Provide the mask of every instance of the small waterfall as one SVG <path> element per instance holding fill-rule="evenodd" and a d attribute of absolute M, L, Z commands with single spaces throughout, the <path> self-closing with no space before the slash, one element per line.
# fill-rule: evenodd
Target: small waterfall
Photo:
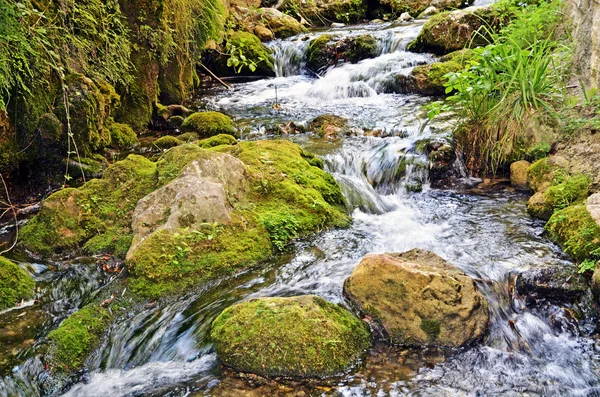
<path fill-rule="evenodd" d="M 310 40 L 292 39 L 287 40 L 274 40 L 266 45 L 273 51 L 274 65 L 274 70 L 277 77 L 287 77 L 299 75 L 301 74 L 306 62 L 305 56 Z"/>
<path fill-rule="evenodd" d="M 399 74 L 406 74 L 417 65 L 429 63 L 433 59 L 428 55 L 411 53 L 402 51 L 385 54 L 377 58 L 364 60 L 356 64 L 347 64 L 329 70 L 322 78 L 315 82 L 306 95 L 323 100 L 329 100 L 349 98 L 360 98 L 377 96 L 378 94 L 395 91 L 396 79 Z"/>

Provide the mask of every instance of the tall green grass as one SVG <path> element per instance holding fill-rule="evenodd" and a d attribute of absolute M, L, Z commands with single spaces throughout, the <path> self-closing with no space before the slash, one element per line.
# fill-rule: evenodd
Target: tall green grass
<path fill-rule="evenodd" d="M 563 98 L 561 86 L 562 76 L 565 72 L 562 59 L 557 59 L 556 53 L 561 51 L 559 24 L 563 15 L 559 0 L 533 6 L 513 6 L 516 16 L 509 25 L 498 33 L 488 29 L 484 32 L 486 37 L 490 37 L 490 44 L 474 50 L 475 56 L 463 71 L 447 74 L 446 93 L 450 94 L 444 106 L 458 113 L 461 121 L 455 133 L 455 137 L 464 154 L 467 167 L 473 174 L 495 173 L 528 145 L 526 132 L 539 125 L 553 124 L 559 116 L 557 110 Z"/>

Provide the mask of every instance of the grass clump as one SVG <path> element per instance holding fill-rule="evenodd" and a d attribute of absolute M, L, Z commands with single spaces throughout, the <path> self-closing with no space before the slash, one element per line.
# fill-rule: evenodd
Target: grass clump
<path fill-rule="evenodd" d="M 557 108 L 562 105 L 561 82 L 564 71 L 554 55 L 561 47 L 558 40 L 561 39 L 559 25 L 562 18 L 560 2 L 554 1 L 537 5 L 509 6 L 515 14 L 510 23 L 499 34 L 487 29 L 490 44 L 473 50 L 475 56 L 464 70 L 447 74 L 446 93 L 453 94 L 446 99 L 446 105 L 432 104 L 430 115 L 436 115 L 441 109 L 458 111 L 461 121 L 454 132 L 459 147 L 463 150 L 467 167 L 472 174 L 494 173 L 503 168 L 510 162 L 523 158 L 531 147 L 550 141 L 554 132 L 552 126 L 557 123 Z"/>
<path fill-rule="evenodd" d="M 187 117 L 182 125 L 182 130 L 186 132 L 192 132 L 197 133 L 200 138 L 207 138 L 221 134 L 226 134 L 235 136 L 237 132 L 234 122 L 227 116 L 218 112 L 209 111 L 207 112 L 197 112 Z"/>
<path fill-rule="evenodd" d="M 16 264 L 5 258 L 0 256 L 0 311 L 14 306 L 22 300 L 33 298 L 34 294 L 35 283 L 32 277 L 23 270 Z"/>
<path fill-rule="evenodd" d="M 71 315 L 61 323 L 59 327 L 48 334 L 49 348 L 49 365 L 55 370 L 63 372 L 70 372 L 82 368 L 87 358 L 99 344 L 102 336 L 113 319 L 109 311 L 95 304 L 90 304 Z"/>
<path fill-rule="evenodd" d="M 344 309 L 317 296 L 299 296 L 286 298 L 259 298 L 240 303 L 226 309 L 212 323 L 211 336 L 218 355 L 224 364 L 237 370 L 269 377 L 323 377 L 341 374 L 355 364 L 372 342 L 367 325 Z"/>

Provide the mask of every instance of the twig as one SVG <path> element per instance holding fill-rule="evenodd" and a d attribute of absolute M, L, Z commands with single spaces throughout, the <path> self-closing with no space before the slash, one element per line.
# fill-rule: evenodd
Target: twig
<path fill-rule="evenodd" d="M 205 70 L 214 78 L 220 83 L 227 88 L 231 90 L 232 88 L 232 86 L 226 83 L 218 77 L 203 64 L 201 62 L 200 65 Z"/>
<path fill-rule="evenodd" d="M 16 245 L 18 241 L 19 229 L 17 213 L 14 206 L 11 201 L 9 192 L 4 178 L 2 174 L 0 172 L 0 179 L 3 185 L 6 195 L 9 206 L 10 206 L 9 209 L 12 210 L 14 216 L 16 232 L 15 234 L 15 238 L 13 243 L 8 249 L 1 251 L 0 250 L 0 255 L 2 255 L 8 252 L 13 249 Z"/>

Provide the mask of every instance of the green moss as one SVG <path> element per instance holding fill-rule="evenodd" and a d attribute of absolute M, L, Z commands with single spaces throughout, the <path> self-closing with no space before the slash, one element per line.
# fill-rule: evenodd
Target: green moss
<path fill-rule="evenodd" d="M 577 204 L 558 211 L 554 213 L 546 225 L 545 229 L 552 240 L 560 244 L 566 252 L 570 254 L 579 262 L 592 258 L 597 258 L 597 252 L 600 248 L 600 228 L 588 212 L 584 204 Z"/>
<path fill-rule="evenodd" d="M 431 341 L 435 341 L 438 337 L 440 333 L 441 326 L 439 320 L 433 319 L 421 319 L 420 328 L 426 333 L 428 337 Z"/>
<path fill-rule="evenodd" d="M 219 225 L 208 233 L 194 233 L 187 230 L 179 230 L 177 235 L 163 231 L 155 232 L 139 246 L 129 259 L 130 269 L 135 279 L 130 281 L 133 290 L 142 296 L 156 297 L 227 276 L 255 265 L 272 255 L 275 249 L 283 249 L 293 238 L 334 226 L 341 227 L 347 226 L 349 222 L 340 188 L 332 177 L 321 169 L 311 165 L 304 157 L 310 157 L 298 146 L 288 141 L 259 141 L 255 142 L 241 142 L 236 145 L 220 145 L 210 150 L 232 154 L 247 165 L 249 188 L 246 198 L 240 202 L 235 202 L 230 224 Z M 188 143 L 165 153 L 158 166 L 161 184 L 176 177 L 186 164 L 200 156 L 211 156 L 210 152 Z"/>
<path fill-rule="evenodd" d="M 562 209 L 574 203 L 583 201 L 589 196 L 590 178 L 582 174 L 577 174 L 572 176 L 564 176 L 556 177 L 552 184 L 544 193 L 547 202 L 551 204 L 554 209 Z"/>
<path fill-rule="evenodd" d="M 418 66 L 413 69 L 410 76 L 398 75 L 397 80 L 402 92 L 413 93 L 418 93 L 424 95 L 436 95 L 440 96 L 445 94 L 445 84 L 447 80 L 444 76 L 449 73 L 461 71 L 464 67 L 456 61 L 447 61 L 445 62 L 436 62 L 431 64 Z"/>
<path fill-rule="evenodd" d="M 64 138 L 63 133 L 63 126 L 59 119 L 52 113 L 45 113 L 40 117 L 39 122 L 38 128 L 41 136 L 44 140 L 55 143 L 59 142 Z"/>
<path fill-rule="evenodd" d="M 0 311 L 14 306 L 22 300 L 33 298 L 34 294 L 35 283 L 31 276 L 24 271 L 16 264 L 5 258 L 0 256 Z"/>
<path fill-rule="evenodd" d="M 340 374 L 350 368 L 369 347 L 371 342 L 370 334 L 366 325 L 347 311 L 316 296 L 301 296 L 288 298 L 265 298 L 255 299 L 237 304 L 223 311 L 212 324 L 211 335 L 219 358 L 227 365 L 241 371 L 253 373 L 269 377 L 322 377 Z"/>
<path fill-rule="evenodd" d="M 91 304 L 84 307 L 64 320 L 59 327 L 48 334 L 49 348 L 49 358 L 48 362 L 52 369 L 65 372 L 77 370 L 82 368 L 86 359 L 99 344 L 102 336 L 113 318 L 109 311 L 95 304 Z"/>
<path fill-rule="evenodd" d="M 183 142 L 188 143 L 190 143 L 198 140 L 199 139 L 198 135 L 194 132 L 187 132 L 177 136 L 177 140 L 178 139 Z"/>
<path fill-rule="evenodd" d="M 112 145 L 119 148 L 127 148 L 139 143 L 136 133 L 133 130 L 129 125 L 120 123 L 116 123 L 112 118 L 109 118 L 106 123 L 106 127 L 110 133 Z"/>
<path fill-rule="evenodd" d="M 131 235 L 131 217 L 137 201 L 155 188 L 157 183 L 157 171 L 156 164 L 141 156 L 131 155 L 124 160 L 114 164 L 106 170 L 102 179 L 91 180 L 78 189 L 70 188 L 59 191 L 44 200 L 39 213 L 22 228 L 20 238 L 21 244 L 26 248 L 43 256 L 70 249 L 76 249 L 90 239 L 89 251 L 98 252 L 109 252 L 116 247 L 122 245 L 124 239 Z"/>
<path fill-rule="evenodd" d="M 168 124 L 169 128 L 174 129 L 180 129 L 183 124 L 185 120 L 183 116 L 176 115 L 168 118 Z"/>
<path fill-rule="evenodd" d="M 182 130 L 188 132 L 195 132 L 202 138 L 208 138 L 220 134 L 227 134 L 235 136 L 237 133 L 234 122 L 227 116 L 218 112 L 209 111 L 207 112 L 198 112 L 187 117 L 182 126 Z"/>
<path fill-rule="evenodd" d="M 348 62 L 355 63 L 365 59 L 376 57 L 379 53 L 378 44 L 374 37 L 368 34 L 360 36 L 346 39 L 348 42 L 347 47 L 344 51 L 344 57 Z"/>
<path fill-rule="evenodd" d="M 314 71 L 317 72 L 321 69 L 329 65 L 332 57 L 330 45 L 329 44 L 333 42 L 333 36 L 325 34 L 320 36 L 314 40 L 310 43 L 307 52 L 307 66 Z"/>
<path fill-rule="evenodd" d="M 167 149 L 180 145 L 184 143 L 185 142 L 176 137 L 168 135 L 161 137 L 153 142 L 153 145 L 161 149 Z"/>
<path fill-rule="evenodd" d="M 67 125 L 67 111 L 64 105 L 68 105 L 68 114 L 75 116 L 68 119 L 76 142 L 81 155 L 89 155 L 111 144 L 111 135 L 109 131 L 104 128 L 105 122 L 110 115 L 112 108 L 111 97 L 105 97 L 94 81 L 81 74 L 72 74 L 65 77 L 65 81 L 64 94 L 67 101 L 59 101 L 55 113 L 64 125 Z"/>
<path fill-rule="evenodd" d="M 564 168 L 560 167 L 553 163 L 549 162 L 548 158 L 544 158 L 532 164 L 528 171 L 528 175 L 527 177 L 530 188 L 535 192 L 543 191 L 547 189 L 557 177 L 568 175 L 568 173 Z"/>
<path fill-rule="evenodd" d="M 210 148 L 222 145 L 233 145 L 237 144 L 236 138 L 231 135 L 227 134 L 219 134 L 212 137 L 201 140 L 195 143 L 199 146 L 203 148 Z"/>

